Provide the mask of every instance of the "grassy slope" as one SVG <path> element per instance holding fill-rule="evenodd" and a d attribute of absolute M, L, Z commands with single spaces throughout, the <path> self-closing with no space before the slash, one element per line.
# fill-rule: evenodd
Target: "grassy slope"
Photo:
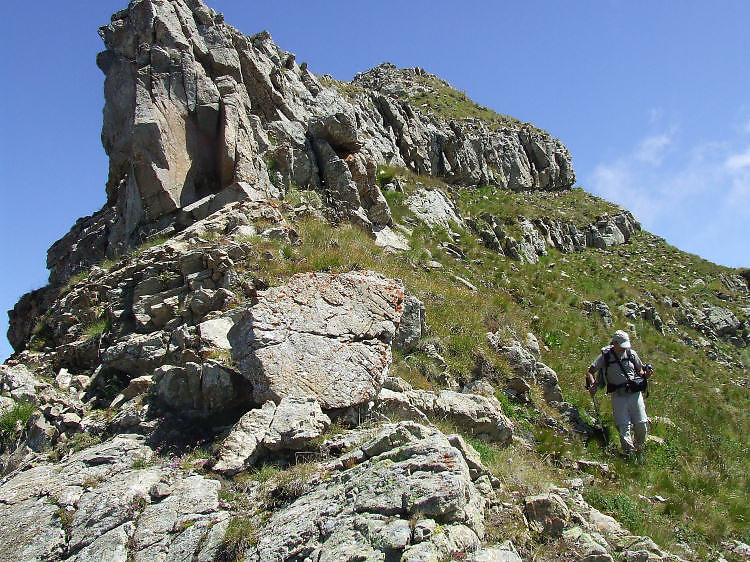
<path fill-rule="evenodd" d="M 486 331 L 500 329 L 520 337 L 530 330 L 548 346 L 541 359 L 557 371 L 565 397 L 582 411 L 593 415 L 590 398 L 582 387 L 583 372 L 616 328 L 626 328 L 627 320 L 617 313 L 617 306 L 629 301 L 653 302 L 666 323 L 674 317 L 674 311 L 662 304 L 661 297 L 686 298 L 698 307 L 705 300 L 737 311 L 737 303 L 720 301 L 716 294 L 721 287 L 718 275 L 734 272 L 678 250 L 647 232 L 638 233 L 630 244 L 607 250 L 593 250 L 564 255 L 553 250 L 536 265 L 515 263 L 482 247 L 470 232 L 462 232 L 460 244 L 468 259 L 458 260 L 441 252 L 439 242 L 448 240 L 447 234 L 416 226 L 411 239 L 412 250 L 395 257 L 376 247 L 366 235 L 353 226 L 331 227 L 310 218 L 296 224 L 304 243 L 296 248 L 258 240 L 283 259 L 246 264 L 248 275 L 266 277 L 274 285 L 297 271 L 369 269 L 403 279 L 407 288 L 425 303 L 431 339 L 445 357 L 450 373 L 461 383 L 472 379 L 478 355 L 490 360 L 501 375 L 509 372 L 507 365 L 488 348 Z M 644 359 L 656 365 L 656 381 L 647 405 L 650 416 L 670 417 L 676 427 L 656 426 L 653 432 L 667 440 L 663 447 L 649 443 L 648 462 L 641 467 L 623 463 L 597 442 L 568 441 L 537 428 L 534 409 L 512 404 L 497 391 L 522 431 L 534 431 L 539 455 L 529 456 L 518 450 L 500 451 L 484 446 L 485 460 L 522 493 L 541 488 L 541 480 L 559 482 L 575 474 L 566 469 L 566 459 L 585 458 L 601 460 L 614 465 L 615 482 L 599 478 L 584 494 L 592 503 L 621 520 L 633 533 L 649 535 L 665 547 L 685 541 L 703 555 L 727 537 L 750 541 L 750 496 L 747 483 L 750 412 L 747 389 L 736 383 L 747 371 L 725 367 L 708 359 L 703 351 L 684 345 L 676 334 L 661 335 L 651 324 L 637 320 L 635 346 Z M 615 212 L 618 208 L 579 189 L 557 194 L 515 193 L 487 188 L 456 193 L 463 215 L 489 211 L 500 217 L 551 215 L 583 225 L 601 211 Z M 417 352 L 408 357 L 395 356 L 392 372 L 418 386 L 437 389 L 438 368 L 426 355 Z M 598 318 L 584 315 L 582 300 L 607 302 L 615 315 L 615 329 L 605 326 Z M 387 194 L 396 217 L 409 217 L 401 194 Z M 603 415 L 611 430 L 611 442 L 617 442 L 607 401 L 599 397 Z M 474 293 L 452 279 L 446 272 L 468 279 L 481 290 Z M 720 342 L 718 347 L 739 362 L 741 351 Z M 423 266 L 430 256 L 444 264 L 443 270 L 429 270 Z M 649 502 L 641 498 L 657 495 L 667 497 L 667 503 Z M 408 191 L 419 178 L 404 172 Z M 505 461 L 512 455 L 527 461 L 510 466 Z M 687 288 L 699 277 L 706 282 L 705 287 Z M 526 466 L 526 475 L 514 470 Z"/>

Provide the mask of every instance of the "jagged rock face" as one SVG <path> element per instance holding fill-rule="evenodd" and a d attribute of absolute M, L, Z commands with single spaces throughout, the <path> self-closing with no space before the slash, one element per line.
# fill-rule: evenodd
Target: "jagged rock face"
<path fill-rule="evenodd" d="M 315 396 L 324 410 L 347 408 L 368 402 L 377 394 L 391 361 L 391 343 L 403 309 L 403 287 L 401 283 L 370 272 L 351 272 L 339 275 L 317 274 L 299 274 L 292 277 L 286 285 L 259 294 L 259 302 L 248 310 L 229 333 L 233 356 L 243 374 L 251 381 L 256 402 L 271 400 L 278 403 L 284 396 Z"/>
<path fill-rule="evenodd" d="M 111 23 L 100 30 L 106 48 L 96 60 L 106 77 L 102 141 L 110 160 L 106 205 L 101 211 L 78 221 L 70 232 L 51 247 L 47 257 L 51 283 L 60 284 L 71 275 L 105 258 L 117 255 L 155 232 L 184 228 L 189 214 L 180 212 L 241 182 L 247 184 L 257 198 L 280 197 L 290 185 L 321 190 L 333 220 L 352 220 L 371 230 L 391 224 L 389 208 L 375 181 L 376 164 L 407 166 L 417 172 L 438 176 L 451 183 L 475 184 L 490 183 L 513 189 L 565 189 L 575 182 L 568 150 L 544 132 L 518 124 L 494 132 L 478 121 L 448 122 L 432 114 L 426 115 L 390 93 L 376 77 L 394 70 L 384 64 L 356 78 L 361 91 L 350 98 L 328 86 L 274 44 L 267 32 L 248 37 L 223 22 L 222 18 L 198 0 L 133 0 L 127 9 L 113 15 Z"/>
<path fill-rule="evenodd" d="M 22 349 L 40 319 L 41 307 L 46 304 L 46 315 L 41 322 L 61 357 L 64 366 L 94 369 L 102 360 L 108 365 L 142 376 L 167 361 L 167 346 L 173 331 L 183 324 L 197 325 L 211 312 L 230 307 L 244 296 L 234 263 L 245 258 L 252 249 L 246 241 L 249 233 L 268 238 L 273 237 L 291 242 L 297 235 L 285 222 L 277 209 L 267 202 L 246 200 L 229 205 L 187 227 L 175 238 L 125 257 L 107 268 L 93 267 L 83 280 L 67 291 L 49 287 L 25 296 L 16 307 L 10 319 L 11 342 L 17 351 Z M 105 342 L 101 354 L 97 344 L 90 348 L 82 338 L 85 327 L 98 319 L 106 321 L 120 337 L 114 342 Z M 231 234 L 232 242 L 207 248 L 202 238 Z M 252 224 L 260 220 L 267 225 L 257 230 Z M 208 208 L 197 214 L 196 218 L 206 215 Z M 153 353 L 145 353 L 145 348 L 151 348 Z"/>

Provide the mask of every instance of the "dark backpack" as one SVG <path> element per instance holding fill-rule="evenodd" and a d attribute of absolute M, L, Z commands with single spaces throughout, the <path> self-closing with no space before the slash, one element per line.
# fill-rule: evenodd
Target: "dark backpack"
<path fill-rule="evenodd" d="M 612 352 L 612 346 L 603 349 L 602 355 L 604 358 L 604 366 L 600 371 L 600 377 L 606 384 L 606 393 L 608 394 L 625 387 L 630 392 L 644 392 L 644 397 L 648 397 L 648 382 L 646 378 L 637 373 L 631 377 L 619 358 Z M 623 375 L 627 380 L 626 382 L 618 385 L 612 384 L 607 381 L 606 374 L 608 367 L 613 363 L 618 363 Z M 627 360 L 630 361 L 635 371 L 635 364 L 630 349 L 626 349 Z"/>

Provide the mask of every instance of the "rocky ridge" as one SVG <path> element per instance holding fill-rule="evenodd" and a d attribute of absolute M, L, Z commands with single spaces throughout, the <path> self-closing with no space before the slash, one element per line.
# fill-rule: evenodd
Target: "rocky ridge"
<path fill-rule="evenodd" d="M 452 374 L 423 303 L 402 280 L 348 262 L 318 271 L 294 256 L 316 231 L 301 229 L 305 221 L 350 222 L 393 256 L 410 254 L 418 228 L 447 238 L 423 268 L 441 270 L 448 259 L 468 266 L 467 235 L 488 250 L 487 259 L 510 259 L 514 267 L 538 265 L 550 253 L 621 252 L 641 228 L 625 210 L 584 222 L 557 215 L 503 217 L 462 212 L 456 193 L 482 186 L 524 194 L 568 190 L 575 180 L 567 148 L 540 129 L 511 120 L 448 119 L 409 101 L 425 91 L 423 70 L 380 65 L 345 84 L 313 75 L 263 33 L 246 37 L 198 0 L 134 0 L 100 30 L 106 49 L 96 60 L 106 77 L 103 142 L 110 159 L 106 206 L 49 248 L 50 286 L 23 296 L 10 315 L 9 338 L 17 353 L 0 368 L 1 447 L 2 558 L 40 560 L 340 560 L 535 560 L 551 544 L 557 555 L 576 560 L 681 560 L 588 504 L 581 494 L 589 469 L 607 475 L 607 467 L 582 461 L 573 468 L 582 475 L 538 494 L 514 491 L 487 466 L 481 452 L 534 449 L 535 433 L 517 419 L 518 407 L 531 407 L 540 426 L 568 439 L 595 434 L 590 420 L 565 398 L 560 376 L 541 359 L 550 348 L 531 333 L 522 338 L 502 326 L 482 334 L 494 358 L 478 356 L 476 372 Z M 687 300 L 669 304 L 676 314 L 659 316 L 655 302 L 625 302 L 615 315 L 688 338 L 697 330 L 721 361 L 720 343 L 747 346 L 747 315 L 707 302 L 698 307 Z M 421 389 L 390 373 L 396 355 L 424 355 L 440 372 L 441 388 Z M 607 302 L 584 303 L 582 313 L 615 322 Z M 748 296 L 746 283 L 729 275 L 721 282 L 732 295 Z M 294 262 L 283 276 L 265 277 L 265 263 Z M 473 293 L 481 289 L 452 272 L 451 278 Z M 398 193 L 410 215 L 395 219 Z M 343 244 L 327 232 L 329 249 Z"/>

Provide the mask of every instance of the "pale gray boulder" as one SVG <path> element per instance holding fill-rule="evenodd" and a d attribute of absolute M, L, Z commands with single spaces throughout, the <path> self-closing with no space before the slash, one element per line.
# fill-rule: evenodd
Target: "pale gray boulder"
<path fill-rule="evenodd" d="M 283 286 L 273 288 L 258 294 L 258 303 L 247 309 L 229 333 L 233 357 L 243 375 L 251 382 L 254 401 L 259 404 L 269 400 L 279 403 L 284 396 L 314 396 L 324 410 L 344 408 L 366 403 L 377 395 L 391 361 L 391 343 L 403 309 L 403 286 L 399 280 L 390 280 L 371 272 L 350 272 L 338 275 L 315 273 L 295 275 Z"/>
<path fill-rule="evenodd" d="M 233 427 L 229 434 L 224 440 L 217 455 L 218 459 L 213 468 L 217 473 L 232 475 L 255 463 L 257 459 L 261 457 L 264 452 L 262 445 L 263 438 L 272 421 L 277 406 L 269 400 L 261 408 L 251 410 L 244 414 Z"/>
<path fill-rule="evenodd" d="M 398 419 L 410 420 L 419 423 L 430 425 L 429 419 L 422 404 L 416 405 L 410 393 L 415 391 L 410 390 L 406 392 L 395 391 L 384 387 L 379 392 L 375 406 L 375 411 L 390 418 L 394 416 Z"/>
<path fill-rule="evenodd" d="M 134 376 L 142 376 L 147 374 L 164 363 L 167 359 L 169 335 L 162 331 L 145 334 L 131 334 L 101 352 L 101 361 L 108 367 L 129 373 Z"/>
<path fill-rule="evenodd" d="M 386 225 L 384 226 L 374 226 L 373 231 L 375 238 L 375 244 L 390 251 L 405 251 L 410 249 L 410 245 L 408 240 L 402 233 L 397 231 Z"/>
<path fill-rule="evenodd" d="M 11 398 L 4 396 L 0 395 L 0 416 L 4 415 L 7 412 L 13 409 L 16 405 L 16 401 Z"/>
<path fill-rule="evenodd" d="M 266 456 L 274 452 L 295 451 L 304 449 L 312 440 L 318 438 L 327 428 L 331 422 L 330 418 L 322 412 L 319 403 L 312 397 L 284 397 L 277 407 L 272 401 L 266 402 L 261 408 L 251 410 L 244 414 L 225 438 L 217 455 L 218 459 L 212 469 L 222 474 L 232 475 L 253 465 Z"/>
<path fill-rule="evenodd" d="M 341 112 L 311 119 L 308 125 L 308 131 L 313 137 L 325 140 L 331 147 L 341 148 L 351 153 L 357 152 L 362 146 L 362 141 L 360 140 L 355 116 L 352 108 L 347 108 L 348 112 Z"/>
<path fill-rule="evenodd" d="M 322 412 L 320 405 L 314 397 L 290 397 L 283 398 L 276 408 L 273 419 L 263 438 L 263 445 L 271 451 L 284 450 L 301 450 L 312 440 L 320 436 L 327 429 L 331 422 L 330 418 Z"/>
<path fill-rule="evenodd" d="M 564 253 L 583 250 L 586 245 L 586 238 L 584 234 L 580 232 L 576 226 L 571 223 L 565 223 L 558 219 L 550 217 L 543 217 L 532 220 L 534 224 L 544 238 L 548 246 L 553 247 Z"/>
<path fill-rule="evenodd" d="M 526 349 L 538 360 L 540 359 L 540 345 L 538 340 L 534 334 L 529 331 L 526 335 L 524 344 Z"/>
<path fill-rule="evenodd" d="M 513 424 L 502 412 L 502 406 L 496 398 L 472 394 L 465 394 L 448 390 L 441 390 L 434 402 L 433 411 L 438 417 L 451 419 L 457 426 L 469 432 L 481 435 L 486 435 L 489 439 L 502 445 L 510 442 L 513 430 Z"/>
<path fill-rule="evenodd" d="M 230 350 L 231 348 L 227 335 L 234 324 L 233 318 L 226 316 L 221 317 L 205 321 L 198 325 L 198 331 L 201 339 L 201 343 L 209 347 L 226 350 Z"/>
<path fill-rule="evenodd" d="M 493 396 L 483 396 L 476 394 L 467 394 L 446 390 L 437 393 L 421 390 L 408 390 L 404 392 L 396 392 L 385 388 L 380 391 L 374 410 L 385 415 L 394 415 L 421 423 L 429 423 L 429 419 L 447 419 L 463 430 L 485 437 L 502 445 L 508 444 L 512 438 L 513 424 L 502 412 L 502 404 Z"/>
<path fill-rule="evenodd" d="M 443 228 L 448 232 L 452 231 L 451 223 L 460 228 L 464 228 L 464 223 L 460 216 L 454 203 L 439 189 L 426 189 L 422 188 L 414 191 L 406 201 L 406 205 L 413 212 L 415 216 L 428 225 L 434 225 Z"/>

